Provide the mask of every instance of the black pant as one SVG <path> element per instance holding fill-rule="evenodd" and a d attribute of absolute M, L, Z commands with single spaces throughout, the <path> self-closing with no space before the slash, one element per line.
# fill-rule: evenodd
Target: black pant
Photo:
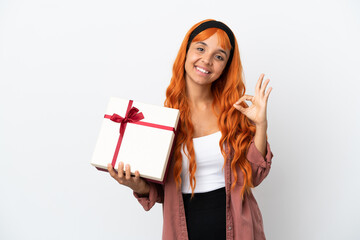
<path fill-rule="evenodd" d="M 191 200 L 191 194 L 183 194 L 184 205 L 185 211 L 188 234 L 189 240 L 213 240 L 211 239 L 217 240 L 226 239 L 226 199 L 225 188 L 221 188 L 216 190 L 204 193 L 195 193 L 193 198 Z"/>

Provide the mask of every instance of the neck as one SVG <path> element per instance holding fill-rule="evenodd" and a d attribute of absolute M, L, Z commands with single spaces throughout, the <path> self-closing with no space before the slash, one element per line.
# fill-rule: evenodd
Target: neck
<path fill-rule="evenodd" d="M 192 107 L 201 108 L 212 105 L 213 101 L 213 96 L 211 90 L 211 84 L 207 85 L 199 85 L 189 81 L 186 81 L 186 84 L 187 96 L 189 100 Z"/>

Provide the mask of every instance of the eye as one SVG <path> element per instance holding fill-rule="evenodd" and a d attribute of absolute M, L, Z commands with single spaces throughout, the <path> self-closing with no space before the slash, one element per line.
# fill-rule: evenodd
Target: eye
<path fill-rule="evenodd" d="M 201 52 L 204 51 L 204 48 L 200 47 L 197 47 L 196 49 Z"/>
<path fill-rule="evenodd" d="M 224 59 L 221 55 L 217 55 L 214 57 L 218 60 L 223 61 Z"/>

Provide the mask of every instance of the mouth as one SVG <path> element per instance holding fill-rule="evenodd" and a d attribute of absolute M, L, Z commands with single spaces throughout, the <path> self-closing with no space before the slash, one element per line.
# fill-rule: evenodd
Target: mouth
<path fill-rule="evenodd" d="M 200 72 L 204 74 L 210 74 L 210 71 L 207 70 L 203 68 L 196 66 L 194 67 Z"/>

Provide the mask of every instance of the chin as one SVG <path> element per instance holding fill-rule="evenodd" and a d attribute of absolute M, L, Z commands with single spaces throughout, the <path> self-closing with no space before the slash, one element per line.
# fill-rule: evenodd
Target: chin
<path fill-rule="evenodd" d="M 212 81 L 194 81 L 195 84 L 203 86 L 207 86 L 212 84 Z"/>

